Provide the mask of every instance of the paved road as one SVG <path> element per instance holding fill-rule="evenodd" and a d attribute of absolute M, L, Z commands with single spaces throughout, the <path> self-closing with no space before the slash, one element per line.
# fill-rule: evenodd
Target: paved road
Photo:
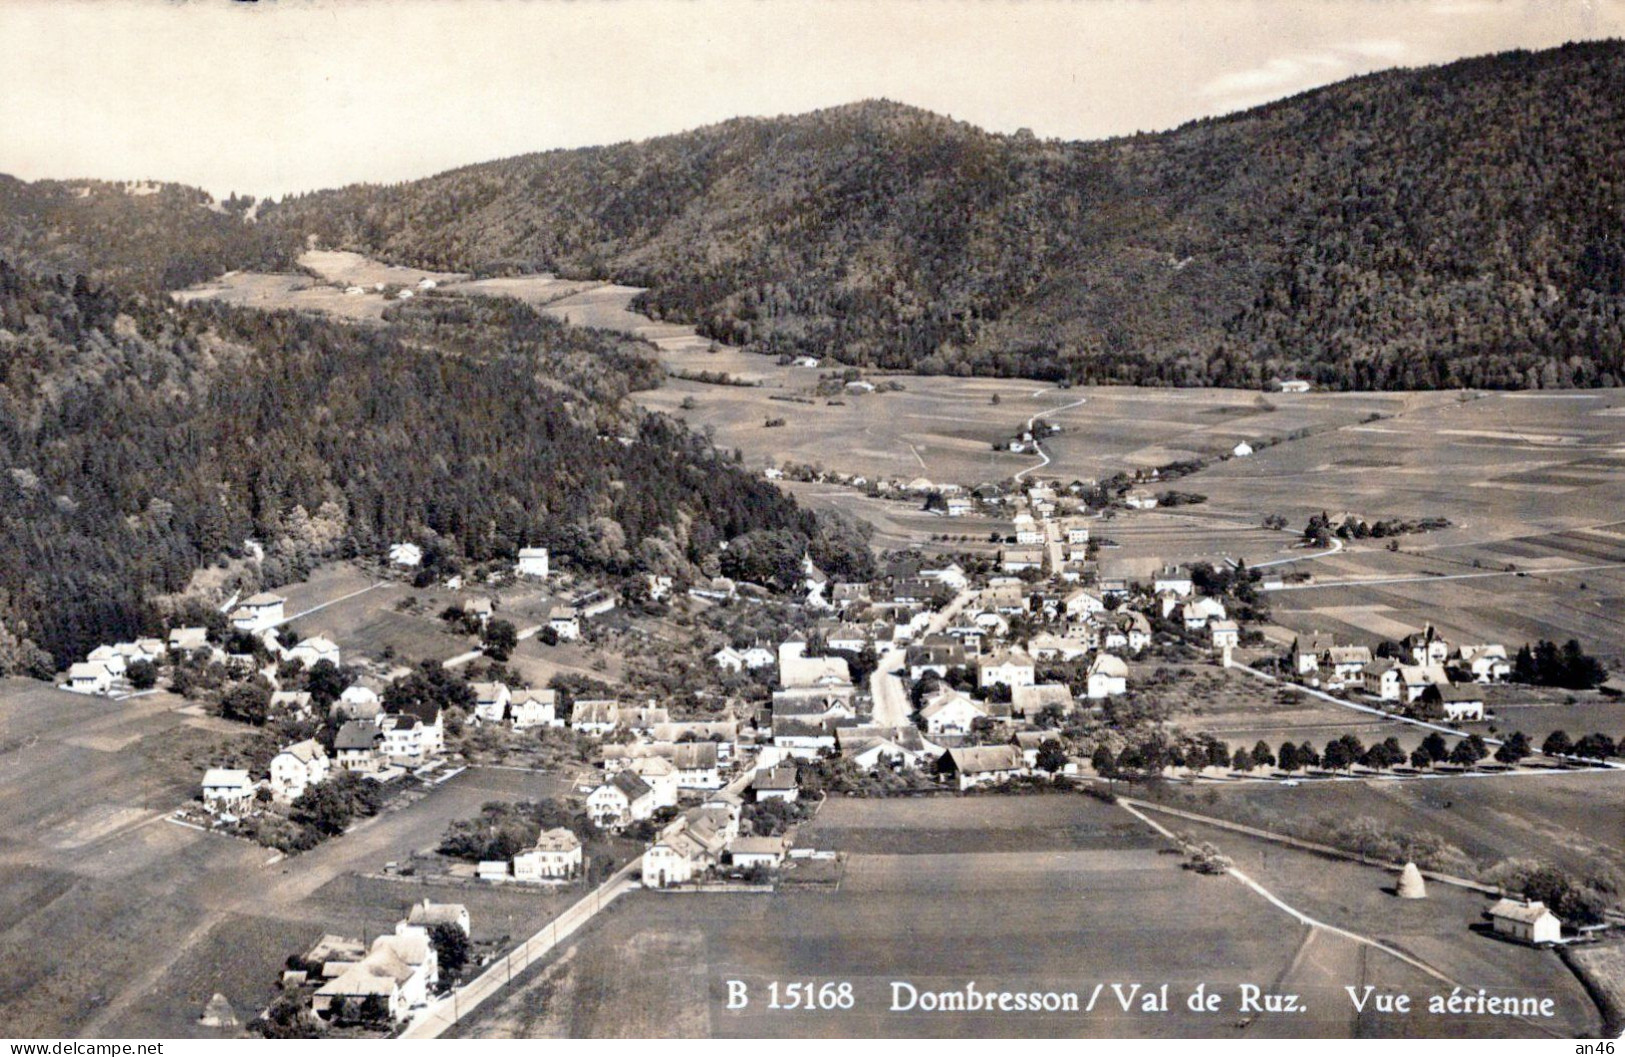
<path fill-rule="evenodd" d="M 641 870 L 640 856 L 620 869 L 599 887 L 584 897 L 477 977 L 435 1002 L 416 1015 L 401 1037 L 411 1039 L 436 1038 L 512 981 L 513 977 L 535 962 L 542 960 L 561 942 L 566 940 L 616 898 L 636 886 Z"/>
<path fill-rule="evenodd" d="M 871 697 L 873 702 L 872 721 L 876 726 L 897 727 L 909 725 L 912 708 L 904 679 L 900 672 L 906 665 L 906 650 L 890 650 L 882 656 L 870 680 Z M 977 595 L 976 591 L 968 589 L 962 591 L 945 607 L 933 616 L 925 631 L 926 635 L 937 634 Z"/>

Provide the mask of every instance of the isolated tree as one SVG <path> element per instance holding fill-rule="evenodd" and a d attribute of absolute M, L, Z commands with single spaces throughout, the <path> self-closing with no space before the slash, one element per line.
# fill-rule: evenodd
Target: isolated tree
<path fill-rule="evenodd" d="M 1095 749 L 1091 757 L 1091 765 L 1096 773 L 1109 778 L 1114 776 L 1117 772 L 1116 761 L 1110 750 L 1106 745 L 1102 744 Z"/>
<path fill-rule="evenodd" d="M 1207 746 L 1208 765 L 1221 768 L 1226 766 L 1231 758 L 1229 747 L 1225 742 L 1216 739 L 1209 742 Z"/>
<path fill-rule="evenodd" d="M 1573 743 L 1568 734 L 1562 730 L 1555 730 L 1543 741 L 1541 752 L 1547 755 L 1566 755 L 1570 753 L 1573 747 Z"/>
<path fill-rule="evenodd" d="M 1409 760 L 1411 767 L 1419 771 L 1429 769 L 1434 765 L 1433 757 L 1424 749 L 1419 747 L 1411 752 Z"/>
<path fill-rule="evenodd" d="M 1249 772 L 1253 769 L 1254 763 L 1253 756 L 1243 748 L 1237 748 L 1231 762 L 1232 768 L 1239 772 Z"/>
<path fill-rule="evenodd" d="M 1254 766 L 1266 768 L 1273 767 L 1277 759 L 1268 746 L 1263 740 L 1259 740 L 1252 749 L 1251 756 Z"/>
<path fill-rule="evenodd" d="M 1326 769 L 1335 771 L 1350 769 L 1355 761 L 1355 756 L 1341 739 L 1333 739 L 1327 743 L 1323 755 L 1323 759 Z"/>
<path fill-rule="evenodd" d="M 305 673 L 304 689 L 311 694 L 313 705 L 320 710 L 325 710 L 342 695 L 343 691 L 348 688 L 352 680 L 350 674 L 326 658 L 316 661 Z"/>
<path fill-rule="evenodd" d="M 1480 758 L 1475 751 L 1473 746 L 1464 738 L 1456 744 L 1449 758 L 1449 762 L 1467 769 L 1474 767 Z"/>
<path fill-rule="evenodd" d="M 1443 737 L 1439 732 L 1435 731 L 1425 737 L 1420 747 L 1427 755 L 1431 764 L 1435 764 L 1448 758 L 1449 750 Z"/>
<path fill-rule="evenodd" d="M 485 627 L 482 638 L 482 644 L 486 656 L 497 661 L 508 661 L 519 642 L 517 631 L 511 622 L 501 619 L 492 619 Z"/>
<path fill-rule="evenodd" d="M 1281 770 L 1289 774 L 1299 771 L 1302 765 L 1297 747 L 1290 741 L 1284 741 L 1281 746 L 1279 752 L 1279 766 Z"/>

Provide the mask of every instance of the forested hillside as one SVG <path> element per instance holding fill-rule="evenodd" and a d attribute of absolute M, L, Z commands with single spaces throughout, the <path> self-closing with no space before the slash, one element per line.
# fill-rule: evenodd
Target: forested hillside
<path fill-rule="evenodd" d="M 545 269 L 649 285 L 648 309 L 764 351 L 829 353 L 860 364 L 1158 384 L 1250 385 L 1293 374 L 1336 388 L 1599 385 L 1625 380 L 1625 45 L 1610 41 L 1367 76 L 1233 116 L 1124 140 L 1071 144 L 992 134 L 908 107 L 872 102 L 790 118 L 741 120 L 643 143 L 522 156 L 393 187 L 362 186 L 301 197 L 261 212 L 288 246 L 308 235 L 403 262 L 486 272 Z"/>
<path fill-rule="evenodd" d="M 673 420 L 621 409 L 619 398 L 633 385 L 650 385 L 652 365 L 634 342 L 562 326 L 515 303 L 423 298 L 402 306 L 385 326 L 354 326 L 291 313 L 264 314 L 209 305 L 180 309 L 155 299 L 23 274 L 0 261 L 0 592 L 0 671 L 43 672 L 81 656 L 90 646 L 162 629 L 153 598 L 185 588 L 194 571 L 259 539 L 266 547 L 261 583 L 287 583 L 323 557 L 381 554 L 393 540 L 417 540 L 454 562 L 511 557 L 521 545 L 548 545 L 563 562 L 611 574 L 648 570 L 686 576 L 715 556 L 717 542 L 751 532 L 788 532 L 830 569 L 863 568 L 868 552 L 848 532 L 820 525 L 774 487 L 743 472 Z"/>

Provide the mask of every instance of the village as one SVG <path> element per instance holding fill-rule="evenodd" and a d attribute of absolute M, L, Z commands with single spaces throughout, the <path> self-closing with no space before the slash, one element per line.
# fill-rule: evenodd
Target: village
<path fill-rule="evenodd" d="M 1165 564 L 1148 579 L 1119 575 L 1103 560 L 1098 487 L 1031 479 L 1008 488 L 961 489 L 921 481 L 884 483 L 899 501 L 952 517 L 996 510 L 1009 526 L 984 548 L 957 554 L 889 553 L 873 581 L 834 581 L 802 554 L 799 579 L 787 593 L 719 575 L 690 584 L 655 575 L 618 585 L 577 581 L 553 598 L 548 550 L 521 548 L 510 565 L 460 573 L 435 586 L 463 599 L 439 619 L 480 644 L 452 658 L 410 666 L 388 657 L 358 657 L 327 632 L 290 633 L 321 614 L 289 615 L 287 597 L 269 589 L 229 600 L 205 623 L 99 648 L 67 670 L 63 690 L 122 701 L 165 687 L 214 700 L 221 716 L 289 736 L 253 761 L 219 760 L 200 775 L 196 800 L 175 807 L 176 821 L 295 855 L 402 801 L 411 803 L 470 766 L 517 745 L 545 745 L 564 785 L 557 801 L 493 805 L 421 862 L 376 864 L 382 875 L 403 873 L 452 887 L 478 885 L 679 892 L 767 892 L 781 884 L 840 884 L 841 855 L 799 841 L 826 798 L 1081 793 L 1108 799 L 1151 782 L 1190 786 L 1461 779 L 1481 774 L 1612 768 L 1617 746 L 1600 732 L 1535 746 L 1522 732 L 1496 732 L 1491 695 L 1515 674 L 1505 644 L 1448 642 L 1430 626 L 1374 647 L 1308 632 L 1282 650 L 1258 634 L 1276 576 L 1238 566 Z M 283 976 L 281 995 L 256 1023 L 392 1033 L 424 1029 L 478 963 L 468 950 L 469 910 L 452 898 L 421 906 L 372 943 L 330 934 Z M 1347 734 L 1324 743 L 1238 744 L 1169 718 L 1150 673 L 1164 662 L 1189 671 L 1242 672 L 1262 693 L 1301 693 L 1390 723 L 1413 747 L 1392 736 L 1368 746 Z M 657 658 L 685 675 L 681 694 L 639 695 L 576 676 L 533 687 L 503 663 L 529 639 L 548 649 L 590 641 L 633 610 L 689 612 L 701 630 L 685 659 Z M 1593 941 L 1610 919 L 1563 922 L 1539 900 L 1510 890 L 1488 913 L 1495 930 L 1521 943 Z M 378 580 L 429 584 L 422 546 L 402 541 L 378 560 Z M 518 584 L 551 593 L 536 623 L 515 628 L 500 598 Z M 1415 863 L 1404 863 L 1400 896 L 1414 898 L 1424 883 Z M 1223 856 L 1191 845 L 1192 866 L 1208 873 Z M 1119 508 L 1138 509 L 1137 493 L 1118 484 Z"/>

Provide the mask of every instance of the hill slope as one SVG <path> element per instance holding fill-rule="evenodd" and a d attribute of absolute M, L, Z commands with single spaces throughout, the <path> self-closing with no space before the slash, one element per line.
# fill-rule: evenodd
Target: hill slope
<path fill-rule="evenodd" d="M 790 118 L 741 120 L 643 143 L 521 156 L 392 187 L 356 187 L 298 198 L 265 213 L 283 231 L 423 265 L 485 271 L 546 268 L 650 285 L 649 309 L 765 351 L 830 353 L 871 365 L 1174 384 L 1255 384 L 1288 373 L 1343 387 L 1590 385 L 1625 379 L 1625 184 L 1625 46 L 1614 42 L 1493 56 L 1430 69 L 1373 74 L 1230 117 L 1128 139 L 1075 145 L 996 135 L 897 104 L 867 103 Z"/>
<path fill-rule="evenodd" d="M 641 143 L 520 156 L 391 187 L 357 186 L 259 206 L 257 224 L 240 221 L 248 205 L 165 184 L 153 194 L 86 182 L 0 183 L 0 257 L 155 289 L 231 268 L 287 267 L 308 236 L 396 261 L 486 273 L 540 270 L 647 285 L 646 309 L 765 352 L 832 354 L 855 363 L 902 368 L 1176 385 L 1254 385 L 1289 374 L 1344 388 L 1592 386 L 1625 380 L 1625 45 L 1605 41 L 1369 75 L 1239 114 L 1161 133 L 1089 144 L 1000 136 L 902 105 L 871 102 L 782 119 L 745 119 Z"/>

